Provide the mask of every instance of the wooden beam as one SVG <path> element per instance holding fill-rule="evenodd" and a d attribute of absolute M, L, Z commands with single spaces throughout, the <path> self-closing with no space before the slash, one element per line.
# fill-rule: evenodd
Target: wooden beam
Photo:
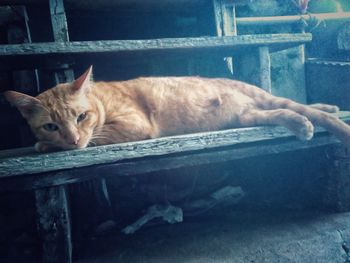
<path fill-rule="evenodd" d="M 66 16 L 64 7 L 63 2 L 63 0 L 49 0 L 49 4 L 50 10 L 51 20 L 54 38 L 55 41 L 60 41 L 64 42 L 65 41 L 69 41 L 68 28 Z"/>
<path fill-rule="evenodd" d="M 220 0 L 213 0 L 214 12 L 215 21 L 216 25 L 217 36 L 236 36 L 237 34 L 236 16 L 235 5 L 234 1 Z M 228 69 L 231 74 L 233 74 L 233 66 L 232 57 L 230 56 L 225 58 L 226 63 Z"/>
<path fill-rule="evenodd" d="M 168 170 L 214 163 L 219 163 L 253 157 L 263 156 L 299 150 L 304 150 L 312 148 L 331 146 L 339 143 L 335 138 L 325 134 L 319 134 L 313 141 L 303 142 L 294 139 L 270 141 L 263 143 L 253 143 L 245 145 L 242 147 L 222 147 L 206 151 L 192 151 L 187 153 L 171 154 L 166 154 L 159 156 L 153 156 L 145 158 L 126 159 L 108 164 L 104 164 L 75 168 L 61 171 L 21 176 L 14 176 L 1 179 L 0 192 L 15 192 L 19 191 L 37 189 L 68 184 L 73 184 L 103 177 L 114 176 L 128 176 L 152 172 Z"/>
<path fill-rule="evenodd" d="M 258 61 L 259 65 L 258 64 L 259 69 L 259 73 L 258 73 L 260 78 L 259 83 L 257 83 L 259 87 L 260 87 L 271 94 L 272 89 L 271 82 L 271 65 L 269 48 L 266 46 L 262 46 L 264 47 L 259 47 L 258 51 L 259 55 Z"/>
<path fill-rule="evenodd" d="M 154 53 L 164 51 L 181 51 L 210 50 L 217 49 L 222 50 L 227 53 L 252 47 L 267 46 L 271 46 L 271 48 L 284 49 L 312 41 L 312 35 L 308 33 L 303 34 L 270 34 L 244 35 L 232 37 L 207 37 L 185 38 L 152 39 L 148 40 L 117 40 L 95 41 L 69 42 L 38 43 L 11 45 L 0 45 L 0 57 L 17 56 L 65 54 L 107 53 L 116 52 L 122 53 L 139 52 L 147 52 Z"/>
<path fill-rule="evenodd" d="M 350 12 L 337 12 L 333 13 L 329 13 L 311 14 L 303 15 L 281 16 L 276 16 L 254 17 L 243 17 L 237 18 L 237 26 L 266 26 L 271 25 L 286 24 L 301 23 L 302 20 L 306 21 L 313 20 L 327 21 L 346 20 L 350 20 Z"/>
<path fill-rule="evenodd" d="M 350 210 L 350 193 L 349 189 L 350 183 L 350 154 L 349 150 L 345 147 L 331 147 L 327 152 L 329 163 L 327 171 L 328 176 L 325 187 L 325 192 L 323 201 L 326 206 L 338 212 L 344 212 Z"/>
<path fill-rule="evenodd" d="M 130 3 L 133 5 L 137 4 L 138 6 L 151 5 L 151 7 L 158 6 L 161 4 L 165 5 L 165 4 L 173 6 L 175 5 L 182 6 L 185 4 L 187 5 L 191 4 L 192 5 L 197 5 L 202 3 L 206 1 L 200 0 L 162 0 L 161 2 L 158 0 L 132 0 L 134 1 L 126 0 L 111 1 L 109 0 L 101 0 L 97 1 L 93 0 L 67 0 L 66 2 L 77 8 L 81 7 L 84 9 L 93 9 L 99 7 L 104 7 L 108 6 L 111 8 L 120 7 L 124 5 L 129 5 Z M 2 5 L 27 4 L 25 5 L 32 4 L 43 4 L 47 2 L 46 0 L 0 0 L 0 6 Z M 254 0 L 225 0 L 225 1 L 241 5 L 247 4 L 252 2 Z"/>
<path fill-rule="evenodd" d="M 64 7 L 63 0 L 49 0 L 49 4 L 53 34 L 55 42 L 69 42 L 68 26 Z M 69 69 L 69 66 L 66 64 L 61 64 L 58 70 L 54 72 L 54 77 L 56 85 L 60 83 L 70 82 L 74 80 L 74 73 L 72 69 Z"/>
<path fill-rule="evenodd" d="M 160 138 L 142 141 L 86 148 L 78 150 L 56 152 L 48 154 L 34 154 L 11 158 L 11 151 L 7 151 L 8 156 L 0 156 L 0 180 L 5 178 L 12 177 L 19 175 L 24 175 L 57 171 L 74 168 L 105 164 L 132 159 L 172 154 L 187 153 L 192 151 L 211 150 L 217 149 L 221 147 L 243 146 L 249 143 L 262 143 L 267 141 L 285 139 L 289 138 L 294 139 L 294 136 L 289 131 L 282 127 L 258 127 L 254 128 L 244 128 L 184 135 Z M 349 112 L 341 119 L 349 121 Z M 321 128 L 317 128 L 315 134 L 325 131 Z M 18 156 L 18 150 L 12 153 Z"/>
<path fill-rule="evenodd" d="M 71 226 L 69 215 L 69 210 L 66 190 L 65 186 L 59 186 L 57 187 L 53 187 L 36 190 L 35 194 L 36 198 L 36 203 L 38 222 L 38 229 L 43 242 L 43 262 L 48 263 L 70 263 L 72 260 Z"/>

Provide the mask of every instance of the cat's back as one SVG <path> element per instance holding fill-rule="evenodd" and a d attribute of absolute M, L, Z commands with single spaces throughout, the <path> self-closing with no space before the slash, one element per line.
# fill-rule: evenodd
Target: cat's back
<path fill-rule="evenodd" d="M 222 79 L 215 79 L 196 77 L 144 77 L 131 80 L 114 83 L 112 88 L 130 98 L 146 111 L 146 115 L 150 117 L 157 125 L 162 135 L 167 135 L 199 131 L 219 129 L 224 127 L 231 126 L 233 119 L 236 119 L 237 114 L 254 103 L 251 98 L 243 94 L 240 90 L 242 83 L 240 82 Z"/>

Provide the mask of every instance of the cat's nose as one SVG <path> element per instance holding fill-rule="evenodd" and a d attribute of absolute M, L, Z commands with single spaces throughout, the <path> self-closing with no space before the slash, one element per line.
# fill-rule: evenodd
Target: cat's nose
<path fill-rule="evenodd" d="M 80 136 L 78 135 L 74 135 L 76 136 L 71 136 L 73 137 L 69 139 L 68 142 L 68 143 L 73 145 L 77 145 L 80 139 Z"/>

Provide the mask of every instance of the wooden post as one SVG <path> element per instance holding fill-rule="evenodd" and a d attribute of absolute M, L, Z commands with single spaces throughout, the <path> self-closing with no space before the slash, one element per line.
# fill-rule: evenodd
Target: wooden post
<path fill-rule="evenodd" d="M 324 201 L 325 205 L 330 208 L 339 212 L 343 212 L 350 211 L 350 154 L 350 150 L 343 146 L 339 145 L 334 146 L 327 152 L 330 162 L 328 166 L 328 182 L 326 186 Z"/>
<path fill-rule="evenodd" d="M 63 0 L 49 0 L 50 10 L 51 20 L 54 38 L 55 41 L 60 41 L 62 42 L 69 41 L 68 28 L 65 11 L 63 3 Z"/>
<path fill-rule="evenodd" d="M 64 7 L 63 0 L 49 0 L 49 3 L 51 19 L 53 34 L 55 42 L 68 42 L 69 40 L 68 28 L 66 16 Z M 69 69 L 69 66 L 65 64 L 61 65 L 62 70 L 60 70 L 54 73 L 54 77 L 56 84 L 63 82 L 69 82 L 74 80 L 74 74 L 73 70 Z"/>
<path fill-rule="evenodd" d="M 54 39 L 57 42 L 69 42 L 69 37 L 67 21 L 64 7 L 63 0 L 49 0 L 51 19 L 53 31 Z M 104 210 L 110 206 L 110 202 L 107 188 L 105 179 L 97 179 L 92 181 L 88 184 L 77 184 L 72 186 L 73 192 L 75 188 L 87 193 L 92 192 L 93 197 L 88 200 L 92 206 L 95 206 L 98 211 Z M 65 64 L 62 64 L 59 70 L 56 71 L 54 76 L 56 84 L 64 82 L 70 82 L 74 80 L 74 73 L 72 69 L 69 69 L 69 65 Z M 77 202 L 81 202 L 85 201 L 82 197 L 77 196 Z M 78 220 L 83 218 L 77 216 Z"/>
<path fill-rule="evenodd" d="M 64 185 L 55 187 L 40 189 L 35 191 L 36 201 L 36 205 L 38 217 L 38 228 L 43 244 L 43 262 L 48 263 L 70 263 L 72 259 L 71 226 L 70 221 L 66 187 Z"/>
<path fill-rule="evenodd" d="M 270 93 L 271 93 L 271 66 L 269 50 L 270 49 L 266 46 L 262 46 L 264 47 L 259 47 L 259 72 L 258 72 L 260 79 L 258 84 L 261 88 Z"/>
<path fill-rule="evenodd" d="M 71 229 L 70 216 L 69 211 L 68 196 L 66 186 L 60 186 L 36 190 L 36 200 L 38 228 L 43 244 L 43 262 L 58 263 L 68 263 L 72 262 L 72 252 Z M 69 41 L 67 23 L 63 4 L 63 0 L 49 0 L 49 3 L 54 40 L 58 42 Z M 74 81 L 74 74 L 72 70 L 68 68 L 68 65 L 62 65 L 60 70 L 55 72 L 54 76 L 56 84 L 63 82 Z"/>
<path fill-rule="evenodd" d="M 241 56 L 229 57 L 225 58 L 229 69 L 232 74 L 239 72 L 237 75 L 239 79 L 252 83 L 258 86 L 271 93 L 271 80 L 270 59 L 269 48 L 266 46 L 262 46 L 257 49 L 257 52 L 250 53 L 245 54 Z M 217 35 L 220 36 L 237 36 L 237 25 L 235 9 L 235 5 L 232 1 L 224 0 L 213 0 L 215 18 Z M 253 68 L 255 64 L 256 68 L 253 74 L 246 74 L 244 71 L 248 68 Z M 253 56 L 252 58 L 248 58 L 250 64 L 246 64 L 246 57 Z M 249 67 L 242 67 L 242 64 L 245 64 Z M 236 69 L 233 64 L 237 65 L 237 71 Z"/>
<path fill-rule="evenodd" d="M 235 5 L 234 3 L 230 3 L 230 1 L 224 0 L 213 0 L 214 12 L 216 26 L 217 36 L 236 36 L 237 34 L 237 25 L 236 20 Z M 228 69 L 233 75 L 233 66 L 232 57 L 226 57 L 225 60 L 227 64 Z"/>

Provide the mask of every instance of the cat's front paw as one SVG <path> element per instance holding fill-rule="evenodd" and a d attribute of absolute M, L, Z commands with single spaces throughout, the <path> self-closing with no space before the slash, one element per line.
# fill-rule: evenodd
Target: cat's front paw
<path fill-rule="evenodd" d="M 305 117 L 304 116 L 301 122 L 301 126 L 296 135 L 300 140 L 308 140 L 312 139 L 312 138 L 314 134 L 314 127 L 312 123 Z"/>
<path fill-rule="evenodd" d="M 37 142 L 34 147 L 37 152 L 46 153 L 55 151 L 59 150 L 59 148 L 50 143 L 44 142 Z"/>

